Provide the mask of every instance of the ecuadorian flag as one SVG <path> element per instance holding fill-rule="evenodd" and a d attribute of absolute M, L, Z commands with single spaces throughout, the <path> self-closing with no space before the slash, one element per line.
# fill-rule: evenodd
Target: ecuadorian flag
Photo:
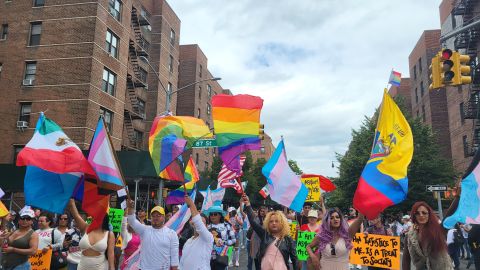
<path fill-rule="evenodd" d="M 407 169 L 411 161 L 413 154 L 413 136 L 409 124 L 396 104 L 385 89 L 376 129 L 371 155 L 362 173 L 354 197 L 353 206 L 368 218 L 372 219 L 378 216 L 386 207 L 397 204 L 404 200 L 407 194 L 408 186 Z"/>

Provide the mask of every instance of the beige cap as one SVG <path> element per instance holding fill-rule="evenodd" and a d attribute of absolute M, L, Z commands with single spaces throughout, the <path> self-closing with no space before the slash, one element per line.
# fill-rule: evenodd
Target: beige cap
<path fill-rule="evenodd" d="M 307 217 L 313 217 L 318 218 L 318 214 L 317 210 L 309 210 Z"/>

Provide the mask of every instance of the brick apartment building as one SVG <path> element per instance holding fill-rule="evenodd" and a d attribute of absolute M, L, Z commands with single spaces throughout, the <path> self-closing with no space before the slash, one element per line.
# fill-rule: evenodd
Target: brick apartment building
<path fill-rule="evenodd" d="M 412 115 L 411 95 L 410 84 L 410 78 L 406 77 L 408 78 L 401 78 L 401 82 L 399 86 L 392 85 L 389 89 L 389 94 L 393 97 L 401 96 L 404 103 L 405 109 L 408 111 L 403 113 L 409 113 L 407 114 Z"/>
<path fill-rule="evenodd" d="M 443 157 L 448 160 L 452 160 L 451 145 L 444 142 L 450 142 L 450 135 L 446 94 L 445 88 L 432 91 L 429 90 L 430 80 L 430 76 L 429 67 L 431 63 L 431 59 L 437 54 L 440 49 L 440 30 L 425 30 L 422 34 L 409 56 L 410 86 L 412 113 L 414 117 L 417 117 L 432 128 L 436 141 L 440 148 L 440 152 Z"/>

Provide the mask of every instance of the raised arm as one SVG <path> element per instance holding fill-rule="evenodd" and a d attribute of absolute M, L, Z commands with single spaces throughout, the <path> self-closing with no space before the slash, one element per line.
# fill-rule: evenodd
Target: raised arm
<path fill-rule="evenodd" d="M 247 216 L 251 226 L 253 229 L 262 240 L 266 232 L 262 225 L 258 223 L 255 219 L 253 212 L 253 210 L 251 207 L 249 199 L 247 195 L 245 193 L 242 197 L 242 202 L 245 204 L 246 208 L 245 207 L 247 215 Z"/>
<path fill-rule="evenodd" d="M 70 212 L 74 219 L 79 230 L 83 233 L 85 232 L 88 225 L 82 218 L 80 215 L 73 199 L 70 199 L 68 207 Z"/>
<path fill-rule="evenodd" d="M 135 216 L 134 201 L 130 199 L 128 199 L 128 206 L 127 210 L 128 214 L 127 221 L 134 231 L 141 236 L 142 236 L 145 231 L 147 227 L 147 226 L 142 224 L 137 220 Z"/>
<path fill-rule="evenodd" d="M 185 201 L 187 205 L 188 205 L 191 212 L 192 218 L 195 228 L 199 235 L 202 240 L 210 244 L 212 244 L 214 240 L 213 235 L 210 233 L 202 220 L 202 217 L 200 216 L 198 211 L 192 199 L 187 195 L 185 195 Z"/>
<path fill-rule="evenodd" d="M 357 219 L 350 225 L 348 231 L 351 238 L 353 238 L 358 231 L 359 233 L 360 228 L 362 228 L 364 217 L 364 215 L 360 213 Z"/>

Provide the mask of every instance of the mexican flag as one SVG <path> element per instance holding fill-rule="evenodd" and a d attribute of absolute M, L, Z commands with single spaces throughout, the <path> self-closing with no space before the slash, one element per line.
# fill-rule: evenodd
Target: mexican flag
<path fill-rule="evenodd" d="M 51 173 L 62 174 L 75 172 L 95 176 L 95 173 L 80 149 L 62 130 L 55 122 L 47 118 L 41 113 L 37 123 L 33 137 L 23 149 L 18 153 L 16 166 L 34 166 Z"/>

